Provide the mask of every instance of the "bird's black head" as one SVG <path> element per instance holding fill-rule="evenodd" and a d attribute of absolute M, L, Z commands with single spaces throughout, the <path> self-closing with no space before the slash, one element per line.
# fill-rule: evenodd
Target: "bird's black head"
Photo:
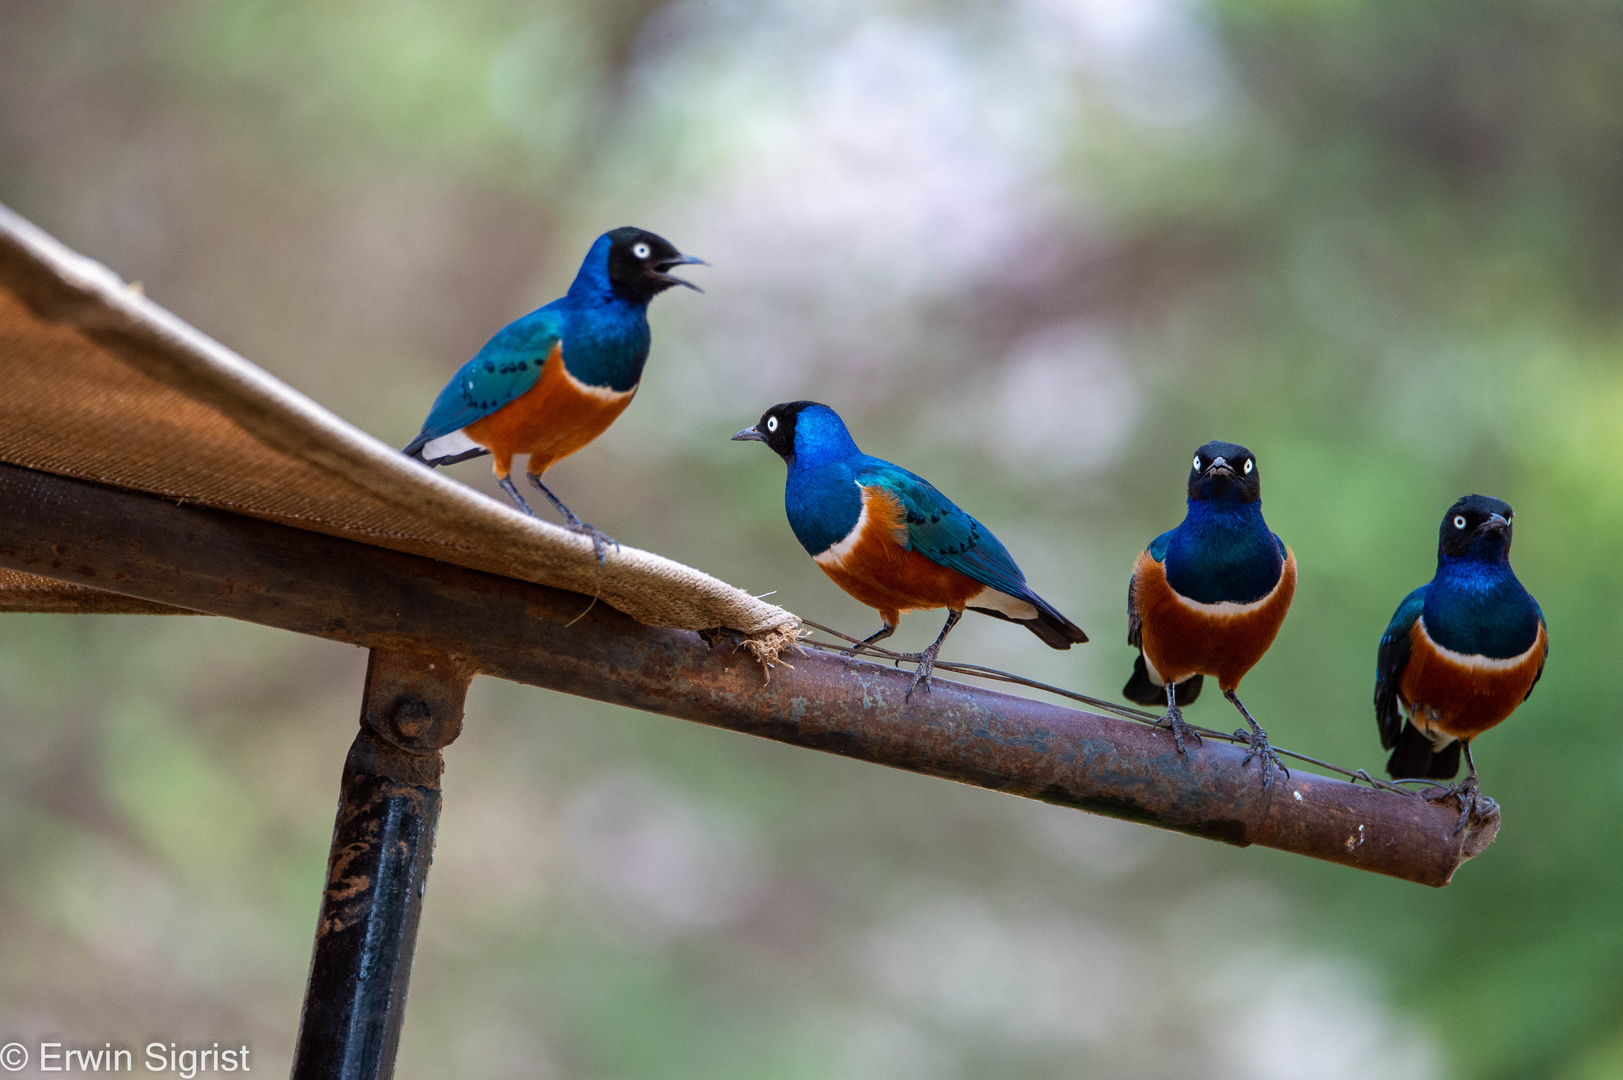
<path fill-rule="evenodd" d="M 761 441 L 786 460 L 794 454 L 797 428 L 802 413 L 809 409 L 817 409 L 827 412 L 832 412 L 817 402 L 803 400 L 776 405 L 767 410 L 755 426 L 740 431 L 732 437 L 732 441 Z"/>
<path fill-rule="evenodd" d="M 1440 526 L 1439 555 L 1496 561 L 1507 557 L 1512 541 L 1513 509 L 1506 503 L 1497 499 L 1473 494 L 1461 498 L 1450 507 Z"/>
<path fill-rule="evenodd" d="M 1188 498 L 1195 500 L 1225 500 L 1237 502 L 1255 502 L 1260 500 L 1260 478 L 1254 455 L 1243 446 L 1220 441 L 1212 441 L 1200 447 L 1194 454 L 1188 485 Z"/>
<path fill-rule="evenodd" d="M 611 289 L 622 299 L 634 305 L 644 305 L 661 292 L 675 285 L 680 285 L 702 292 L 695 284 L 669 275 L 668 271 L 679 265 L 708 265 L 704 260 L 683 254 L 662 237 L 642 229 L 628 226 L 615 229 L 606 234 L 610 242 L 607 263 L 607 273 Z"/>

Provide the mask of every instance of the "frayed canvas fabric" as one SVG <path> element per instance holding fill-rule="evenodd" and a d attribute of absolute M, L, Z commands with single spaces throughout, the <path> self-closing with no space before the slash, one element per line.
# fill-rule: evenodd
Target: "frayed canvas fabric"
<path fill-rule="evenodd" d="M 354 427 L 152 302 L 100 264 L 73 252 L 10 210 L 0 205 L 0 460 L 23 467 L 182 500 L 591 596 L 646 624 L 692 630 L 726 629 L 740 634 L 749 653 L 768 666 L 794 647 L 799 618 L 699 570 L 633 547 L 611 548 L 600 566 L 588 538 L 520 513 L 428 469 Z M 69 611 L 153 611 L 162 605 L 9 571 L 0 571 L 0 610 Z"/>

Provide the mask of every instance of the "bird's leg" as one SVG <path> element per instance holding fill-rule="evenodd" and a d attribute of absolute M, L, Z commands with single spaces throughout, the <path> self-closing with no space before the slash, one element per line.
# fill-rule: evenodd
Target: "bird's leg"
<path fill-rule="evenodd" d="M 896 629 L 896 625 L 886 621 L 881 629 L 860 642 L 854 645 L 846 651 L 847 658 L 853 658 L 869 646 L 890 637 Z"/>
<path fill-rule="evenodd" d="M 535 516 L 533 510 L 523 498 L 508 476 L 499 477 L 499 484 L 506 493 L 523 513 L 529 516 Z"/>
<path fill-rule="evenodd" d="M 1254 757 L 1260 757 L 1264 790 L 1270 786 L 1272 769 L 1276 766 L 1289 778 L 1289 771 L 1269 744 L 1266 733 L 1254 719 L 1233 690 L 1224 690 L 1224 695 L 1239 711 L 1250 727 L 1250 731 L 1238 730 L 1234 734 L 1248 744 L 1249 750 L 1242 762 L 1242 769 Z"/>
<path fill-rule="evenodd" d="M 962 610 L 950 610 L 945 625 L 935 641 L 921 653 L 903 654 L 899 659 L 916 661 L 918 666 L 913 679 L 903 701 L 910 701 L 912 692 L 921 687 L 927 692 L 930 688 L 930 678 L 941 647 L 946 637 L 962 616 Z"/>
<path fill-rule="evenodd" d="M 620 546 L 615 539 L 591 525 L 583 522 L 544 485 L 537 474 L 527 473 L 528 478 L 535 487 L 540 490 L 564 518 L 566 527 L 571 531 L 583 534 L 591 538 L 594 552 L 600 565 L 606 561 L 606 545 L 613 545 L 617 550 Z"/>
<path fill-rule="evenodd" d="M 1497 812 L 1497 803 L 1491 798 L 1480 794 L 1479 784 L 1469 741 L 1461 741 L 1468 768 L 1467 778 L 1459 785 L 1451 785 L 1439 792 L 1427 795 L 1428 801 L 1442 802 L 1452 797 L 1458 800 L 1460 807 L 1460 815 L 1454 832 L 1455 836 L 1463 830 L 1472 818 L 1480 821 Z"/>
<path fill-rule="evenodd" d="M 1178 752 L 1182 755 L 1187 756 L 1185 736 L 1193 737 L 1198 743 L 1202 741 L 1199 735 L 1192 730 L 1183 719 L 1181 710 L 1176 703 L 1176 683 L 1169 679 L 1165 685 L 1168 708 L 1167 712 L 1155 725 L 1159 727 L 1164 724 L 1170 727 L 1173 733 Z"/>

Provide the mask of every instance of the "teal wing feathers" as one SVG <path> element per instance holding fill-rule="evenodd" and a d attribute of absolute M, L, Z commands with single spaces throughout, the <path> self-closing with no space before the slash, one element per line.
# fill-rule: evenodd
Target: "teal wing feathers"
<path fill-rule="evenodd" d="M 545 307 L 505 327 L 492 338 L 472 360 L 468 361 L 438 395 L 418 436 L 404 449 L 410 455 L 432 440 L 453 433 L 512 402 L 535 386 L 548 356 L 561 339 L 562 317 Z"/>
<path fill-rule="evenodd" d="M 1377 658 L 1377 673 L 1374 702 L 1383 748 L 1395 748 L 1405 721 L 1399 700 L 1399 687 L 1410 656 L 1412 628 L 1420 617 L 1424 608 L 1427 586 L 1423 586 L 1409 593 L 1399 606 L 1380 641 Z"/>
<path fill-rule="evenodd" d="M 1523 699 L 1524 702 L 1529 698 L 1542 676 L 1549 652 L 1549 644 L 1547 624 L 1537 601 L 1533 599 L 1533 604 L 1540 627 L 1544 629 L 1545 639 L 1543 654 L 1541 658 L 1538 670 Z"/>
<path fill-rule="evenodd" d="M 926 481 L 908 471 L 875 459 L 871 459 L 856 470 L 855 480 L 863 486 L 881 487 L 897 496 L 906 514 L 907 545 L 933 561 L 999 591 L 1028 600 L 1033 599 L 1023 574 L 1007 550 L 991 532 Z"/>
<path fill-rule="evenodd" d="M 1142 619 L 1137 609 L 1135 591 L 1136 578 L 1130 578 L 1128 594 L 1128 644 L 1138 649 L 1142 647 Z M 1158 562 L 1163 562 L 1174 531 L 1170 530 L 1158 536 L 1152 541 L 1147 549 L 1152 558 Z"/>

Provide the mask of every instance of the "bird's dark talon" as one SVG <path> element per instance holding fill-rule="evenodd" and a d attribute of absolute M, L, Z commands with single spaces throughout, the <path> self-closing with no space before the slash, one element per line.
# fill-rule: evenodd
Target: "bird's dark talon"
<path fill-rule="evenodd" d="M 600 566 L 606 562 L 607 546 L 612 546 L 618 551 L 620 547 L 619 542 L 612 537 L 589 524 L 573 518 L 565 524 L 568 530 L 589 537 L 592 541 L 594 553 L 597 557 Z"/>
<path fill-rule="evenodd" d="M 1182 718 L 1181 709 L 1174 706 L 1153 725 L 1158 728 L 1164 726 L 1169 727 L 1172 731 L 1178 752 L 1183 756 L 1187 756 L 1186 737 L 1191 737 L 1198 743 L 1204 744 L 1201 736 L 1190 727 Z"/>
<path fill-rule="evenodd" d="M 1266 733 L 1250 714 L 1233 689 L 1224 690 L 1224 695 L 1237 709 L 1247 722 L 1249 730 L 1244 729 L 1236 730 L 1234 735 L 1249 747 L 1249 751 L 1242 761 L 1242 769 L 1255 757 L 1260 757 L 1264 791 L 1271 786 L 1273 768 L 1277 767 L 1288 777 L 1289 771 L 1268 742 Z"/>
<path fill-rule="evenodd" d="M 915 661 L 918 665 L 914 677 L 904 698 L 904 702 L 910 701 L 912 692 L 921 687 L 927 692 L 931 690 L 930 681 L 940 650 L 945 639 L 962 615 L 962 610 L 950 610 L 942 630 L 934 642 L 920 653 L 903 653 L 898 656 L 897 663 L 903 660 Z"/>
<path fill-rule="evenodd" d="M 1242 761 L 1242 769 L 1255 757 L 1261 757 L 1262 785 L 1265 791 L 1271 786 L 1273 769 L 1277 767 L 1288 780 L 1291 772 L 1284 764 L 1267 740 L 1266 733 L 1259 728 L 1253 732 L 1240 729 L 1235 731 L 1234 735 L 1248 746 L 1248 752 Z"/>
<path fill-rule="evenodd" d="M 1452 799 L 1456 800 L 1460 808 L 1460 814 L 1453 835 L 1458 835 L 1473 820 L 1482 821 L 1498 813 L 1497 801 L 1481 794 L 1474 772 L 1459 784 L 1440 787 L 1426 793 L 1425 798 L 1430 802 L 1442 803 Z"/>
<path fill-rule="evenodd" d="M 908 689 L 904 695 L 904 703 L 910 702 L 912 693 L 917 689 L 921 689 L 927 693 L 931 690 L 928 676 L 922 676 L 916 673 Z"/>
<path fill-rule="evenodd" d="M 903 653 L 897 659 L 897 665 L 903 660 L 916 663 L 917 666 L 909 687 L 904 696 L 904 702 L 910 701 L 913 691 L 921 689 L 925 692 L 930 692 L 933 670 L 938 654 L 936 647 L 932 647 L 919 653 Z"/>

